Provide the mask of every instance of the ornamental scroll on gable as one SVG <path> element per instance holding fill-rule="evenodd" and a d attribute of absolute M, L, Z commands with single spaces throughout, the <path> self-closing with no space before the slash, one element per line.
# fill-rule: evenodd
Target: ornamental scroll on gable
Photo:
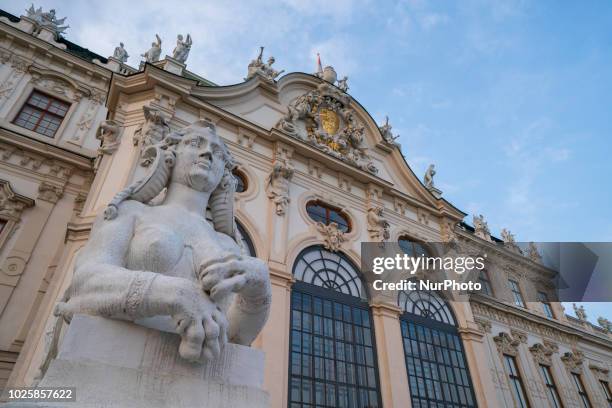
<path fill-rule="evenodd" d="M 374 165 L 371 158 L 366 152 L 367 148 L 363 143 L 364 139 L 365 127 L 357 118 L 355 112 L 350 106 L 350 97 L 334 86 L 326 82 L 321 82 L 317 88 L 295 99 L 289 106 L 286 115 L 278 122 L 276 127 L 286 132 L 293 137 L 304 141 L 329 154 L 343 161 L 370 173 L 377 174 L 378 170 Z"/>

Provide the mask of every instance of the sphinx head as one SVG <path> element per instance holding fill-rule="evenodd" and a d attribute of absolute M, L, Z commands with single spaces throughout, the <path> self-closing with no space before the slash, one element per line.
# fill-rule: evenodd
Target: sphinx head
<path fill-rule="evenodd" d="M 230 176 L 234 163 L 229 152 L 222 139 L 216 133 L 213 124 L 203 121 L 198 121 L 193 124 L 169 135 L 163 141 L 174 154 L 174 165 L 170 181 L 186 185 L 196 191 L 212 193 L 222 183 L 223 179 Z"/>

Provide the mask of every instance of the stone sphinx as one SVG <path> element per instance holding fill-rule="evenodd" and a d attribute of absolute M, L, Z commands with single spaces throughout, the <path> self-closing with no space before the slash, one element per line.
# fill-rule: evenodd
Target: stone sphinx
<path fill-rule="evenodd" d="M 142 158 L 149 172 L 144 177 L 117 194 L 103 213 L 96 220 L 89 240 L 76 259 L 73 281 L 65 296 L 67 300 L 57 305 L 56 313 L 68 321 L 76 314 L 87 314 L 137 322 L 148 327 L 180 335 L 179 355 L 184 359 L 201 362 L 217 358 L 227 342 L 249 346 L 263 327 L 269 312 L 271 292 L 267 266 L 263 261 L 249 256 L 246 249 L 241 247 L 233 210 L 235 182 L 231 172 L 234 165 L 230 153 L 209 122 L 200 121 L 169 134 L 160 142 L 144 149 Z M 211 215 L 211 222 L 206 219 L 207 208 Z M 148 203 L 155 198 L 156 206 Z M 159 198 L 165 188 L 165 197 Z"/>

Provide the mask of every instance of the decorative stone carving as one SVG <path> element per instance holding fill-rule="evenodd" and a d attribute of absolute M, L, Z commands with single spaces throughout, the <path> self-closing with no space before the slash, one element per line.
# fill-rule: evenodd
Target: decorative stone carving
<path fill-rule="evenodd" d="M 256 59 L 251 61 L 248 66 L 248 72 L 245 80 L 248 80 L 257 75 L 267 81 L 272 82 L 281 74 L 286 71 L 283 70 L 277 71 L 271 67 L 275 63 L 275 58 L 272 56 L 269 57 L 267 62 L 265 64 L 262 59 L 264 47 L 260 46 L 260 51 Z"/>
<path fill-rule="evenodd" d="M 473 222 L 475 230 L 475 235 L 487 241 L 491 241 L 490 235 L 490 231 L 487 223 L 482 214 L 478 216 L 473 216 Z"/>
<path fill-rule="evenodd" d="M 505 228 L 504 227 L 501 231 L 501 235 L 502 239 L 504 242 L 504 246 L 510 250 L 517 253 L 522 254 L 521 250 L 516 243 L 514 235 L 510 231 Z"/>
<path fill-rule="evenodd" d="M 22 211 L 26 208 L 32 207 L 34 204 L 34 200 L 28 198 L 15 193 L 11 187 L 9 182 L 5 180 L 0 180 L 0 217 L 15 221 L 19 221 Z"/>
<path fill-rule="evenodd" d="M 119 123 L 113 120 L 104 120 L 100 125 L 96 133 L 96 138 L 101 140 L 102 144 L 99 150 L 102 154 L 113 154 L 118 148 L 120 144 L 120 134 L 121 128 Z"/>
<path fill-rule="evenodd" d="M 597 320 L 598 323 L 601 328 L 607 333 L 611 333 L 612 331 L 612 322 L 609 320 L 603 317 L 598 317 Z"/>
<path fill-rule="evenodd" d="M 440 224 L 441 228 L 441 235 L 443 242 L 449 243 L 454 242 L 456 242 L 456 235 L 454 229 L 455 225 L 456 224 L 452 222 L 447 220 L 443 220 Z"/>
<path fill-rule="evenodd" d="M 128 53 L 127 52 L 124 47 L 124 43 L 120 42 L 120 45 L 114 49 L 113 57 L 122 63 L 126 63 L 129 57 Z"/>
<path fill-rule="evenodd" d="M 145 121 L 141 128 L 136 131 L 133 139 L 134 145 L 138 145 L 140 143 L 143 149 L 151 145 L 160 143 L 170 131 L 170 128 L 168 124 L 169 119 L 168 115 L 158 109 L 146 106 L 142 107 L 144 111 Z"/>
<path fill-rule="evenodd" d="M 189 33 L 183 41 L 183 37 L 180 33 L 177 37 L 177 43 L 173 51 L 173 58 L 183 64 L 185 64 L 189 54 L 192 44 L 192 40 Z"/>
<path fill-rule="evenodd" d="M 513 339 L 508 333 L 504 332 L 500 332 L 498 335 L 493 338 L 497 348 L 500 353 L 515 356 L 518 354 L 518 347 L 521 342 L 517 339 Z"/>
<path fill-rule="evenodd" d="M 333 222 L 328 225 L 326 225 L 321 222 L 317 222 L 316 226 L 319 233 L 323 236 L 324 242 L 324 247 L 329 250 L 333 252 L 340 250 L 342 243 L 346 240 L 344 232 L 338 229 L 337 223 Z"/>
<path fill-rule="evenodd" d="M 583 305 L 577 306 L 576 303 L 573 303 L 573 308 L 576 316 L 580 321 L 585 322 L 587 321 L 587 315 L 586 313 Z"/>
<path fill-rule="evenodd" d="M 561 359 L 564 364 L 569 371 L 575 373 L 579 374 L 582 372 L 582 368 L 584 360 L 584 355 L 581 351 L 575 350 L 572 352 L 568 352 L 564 353 Z"/>
<path fill-rule="evenodd" d="M 250 345 L 264 325 L 269 312 L 271 292 L 267 263 L 251 256 L 240 245 L 234 215 L 235 180 L 232 175 L 234 163 L 230 153 L 210 122 L 198 121 L 191 125 L 169 134 L 158 144 L 148 147 L 144 154 L 152 159 L 146 175 L 116 195 L 103 213 L 97 217 L 88 242 L 76 260 L 73 280 L 63 301 L 56 306 L 56 313 L 68 321 L 77 313 L 99 315 L 115 319 L 131 320 L 180 335 L 181 340 L 178 350 L 181 357 L 190 361 L 210 360 L 218 357 L 227 340 L 235 344 Z M 166 187 L 168 191 L 162 202 L 154 206 L 146 204 Z M 210 209 L 212 225 L 205 218 L 206 208 Z"/>
<path fill-rule="evenodd" d="M 17 256 L 8 256 L 4 262 L 0 271 L 1 271 L 8 276 L 13 277 L 20 276 L 23 272 L 25 268 L 26 264 L 26 260 L 21 257 Z"/>
<path fill-rule="evenodd" d="M 537 247 L 535 243 L 533 242 L 529 242 L 528 246 L 527 255 L 528 258 L 537 263 L 541 263 L 542 259 Z"/>
<path fill-rule="evenodd" d="M 516 329 L 511 329 L 510 333 L 511 333 L 512 338 L 513 338 L 525 344 L 527 343 L 527 333 L 524 332 Z"/>
<path fill-rule="evenodd" d="M 64 25 L 66 17 L 60 19 L 56 17 L 56 13 L 54 9 L 52 9 L 48 12 L 43 12 L 42 7 L 34 8 L 33 3 L 28 10 L 26 8 L 26 16 L 35 23 L 35 29 L 32 35 L 37 35 L 41 30 L 43 28 L 48 28 L 56 35 L 63 34 L 69 27 L 68 25 Z"/>
<path fill-rule="evenodd" d="M 367 148 L 363 146 L 365 127 L 356 117 L 354 110 L 350 106 L 350 98 L 328 83 L 322 82 L 317 88 L 297 98 L 289 105 L 287 114 L 277 123 L 276 127 L 286 132 L 293 137 L 302 140 L 331 155 L 356 167 L 374 174 L 378 172 L 370 157 L 366 152 Z"/>
<path fill-rule="evenodd" d="M 399 143 L 395 142 L 397 141 L 395 140 L 399 138 L 399 135 L 394 135 L 392 132 L 392 127 L 389 122 L 389 117 L 385 115 L 385 123 L 381 126 L 379 126 L 379 129 L 383 138 L 383 141 L 390 145 L 399 146 Z"/>
<path fill-rule="evenodd" d="M 383 207 L 369 207 L 367 217 L 368 230 L 371 241 L 382 242 L 387 241 L 390 237 L 390 226 L 389 222 L 385 219 L 383 215 L 384 211 Z"/>
<path fill-rule="evenodd" d="M 151 63 L 159 61 L 159 60 L 161 53 L 161 47 L 162 41 L 158 34 L 156 34 L 156 41 L 152 42 L 151 44 L 151 48 L 141 55 L 143 57 L 146 62 Z"/>
<path fill-rule="evenodd" d="M 290 181 L 295 171 L 287 158 L 279 158 L 275 163 L 271 172 L 266 181 L 266 189 L 267 195 L 273 202 L 275 206 L 276 215 L 283 215 L 285 214 L 290 201 L 289 192 Z"/>
<path fill-rule="evenodd" d="M 476 318 L 475 317 L 475 322 L 483 332 L 487 333 L 491 333 L 492 325 L 490 321 L 484 319 Z"/>
<path fill-rule="evenodd" d="M 42 200 L 47 201 L 53 203 L 57 203 L 58 200 L 63 197 L 64 187 L 55 185 L 45 181 L 43 181 L 39 186 L 38 190 L 39 192 L 38 198 Z"/>
<path fill-rule="evenodd" d="M 539 364 L 549 365 L 548 366 L 552 365 L 552 356 L 555 351 L 549 347 L 544 344 L 540 343 L 536 343 L 529 348 L 529 349 L 533 356 L 535 361 Z"/>
<path fill-rule="evenodd" d="M 348 81 L 348 76 L 344 76 L 341 80 L 338 80 L 337 87 L 342 91 L 346 93 L 348 92 L 349 88 L 347 81 Z"/>
<path fill-rule="evenodd" d="M 433 180 L 436 173 L 434 164 L 430 164 L 428 168 L 425 173 L 423 180 L 424 180 L 424 184 L 427 189 L 432 189 L 434 186 L 434 180 Z"/>

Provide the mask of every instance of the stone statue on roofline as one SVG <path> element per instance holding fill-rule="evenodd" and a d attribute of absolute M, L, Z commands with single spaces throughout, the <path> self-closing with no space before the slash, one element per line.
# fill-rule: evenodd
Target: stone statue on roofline
<path fill-rule="evenodd" d="M 178 351 L 182 358 L 194 362 L 216 358 L 227 342 L 249 346 L 261 330 L 268 316 L 271 298 L 270 282 L 266 263 L 248 254 L 248 249 L 241 246 L 241 238 L 234 219 L 235 180 L 232 174 L 234 163 L 229 151 L 210 122 L 198 121 L 182 129 L 167 134 L 159 143 L 146 147 L 141 154 L 149 173 L 117 194 L 94 223 L 89 240 L 76 259 L 72 284 L 66 292 L 65 300 L 57 305 L 56 313 L 68 321 L 78 313 L 132 321 L 143 324 L 154 322 L 156 329 L 177 333 L 181 339 Z M 206 220 L 207 209 L 211 215 L 212 221 Z M 165 188 L 165 196 L 158 198 Z M 148 204 L 155 198 L 156 205 Z"/>
<path fill-rule="evenodd" d="M 587 322 L 587 315 L 586 313 L 583 305 L 577 306 L 576 303 L 573 303 L 573 307 L 576 317 L 581 321 Z"/>
<path fill-rule="evenodd" d="M 386 143 L 394 145 L 398 145 L 399 144 L 395 140 L 399 138 L 399 135 L 393 135 L 392 131 L 392 127 L 389 122 L 389 118 L 386 114 L 385 119 L 385 123 L 381 126 L 379 126 L 379 129 L 383 138 L 383 139 Z"/>
<path fill-rule="evenodd" d="M 272 67 L 276 59 L 272 56 L 269 57 L 267 62 L 265 64 L 262 59 L 263 55 L 264 46 L 260 46 L 260 51 L 256 59 L 251 61 L 248 66 L 248 72 L 245 80 L 248 80 L 257 75 L 270 82 L 274 82 L 275 79 L 284 72 L 284 70 L 278 71 L 273 68 Z"/>
<path fill-rule="evenodd" d="M 180 33 L 177 37 L 177 44 L 173 51 L 173 58 L 183 64 L 185 64 L 189 54 L 192 44 L 192 40 L 189 33 L 183 41 L 183 37 Z"/>
<path fill-rule="evenodd" d="M 57 35 L 62 34 L 70 27 L 64 24 L 66 17 L 60 19 L 56 17 L 56 13 L 55 9 L 52 9 L 48 12 L 43 12 L 42 7 L 34 8 L 33 3 L 28 10 L 26 8 L 26 17 L 27 17 L 34 21 L 37 27 L 35 33 L 40 31 L 41 28 L 47 28 L 54 32 Z"/>
<path fill-rule="evenodd" d="M 159 61 L 159 60 L 161 53 L 161 47 L 162 41 L 158 34 L 156 34 L 156 41 L 155 41 L 151 43 L 151 48 L 141 55 L 145 60 L 146 62 L 151 63 Z"/>
<path fill-rule="evenodd" d="M 485 240 L 489 241 L 491 240 L 489 227 L 482 214 L 478 216 L 473 216 L 473 222 L 475 233 L 475 235 Z"/>
<path fill-rule="evenodd" d="M 113 55 L 113 59 L 114 58 L 118 60 L 122 63 L 126 63 L 129 57 L 128 53 L 127 52 L 124 47 L 124 43 L 120 42 L 119 46 L 115 48 Z"/>
<path fill-rule="evenodd" d="M 542 259 L 542 258 L 536 245 L 534 242 L 529 242 L 528 246 L 527 253 L 528 258 L 532 260 L 534 262 L 541 263 Z"/>
<path fill-rule="evenodd" d="M 434 180 L 433 180 L 436 173 L 434 164 L 430 164 L 425 174 L 423 179 L 425 187 L 428 189 L 433 189 L 434 187 Z"/>

